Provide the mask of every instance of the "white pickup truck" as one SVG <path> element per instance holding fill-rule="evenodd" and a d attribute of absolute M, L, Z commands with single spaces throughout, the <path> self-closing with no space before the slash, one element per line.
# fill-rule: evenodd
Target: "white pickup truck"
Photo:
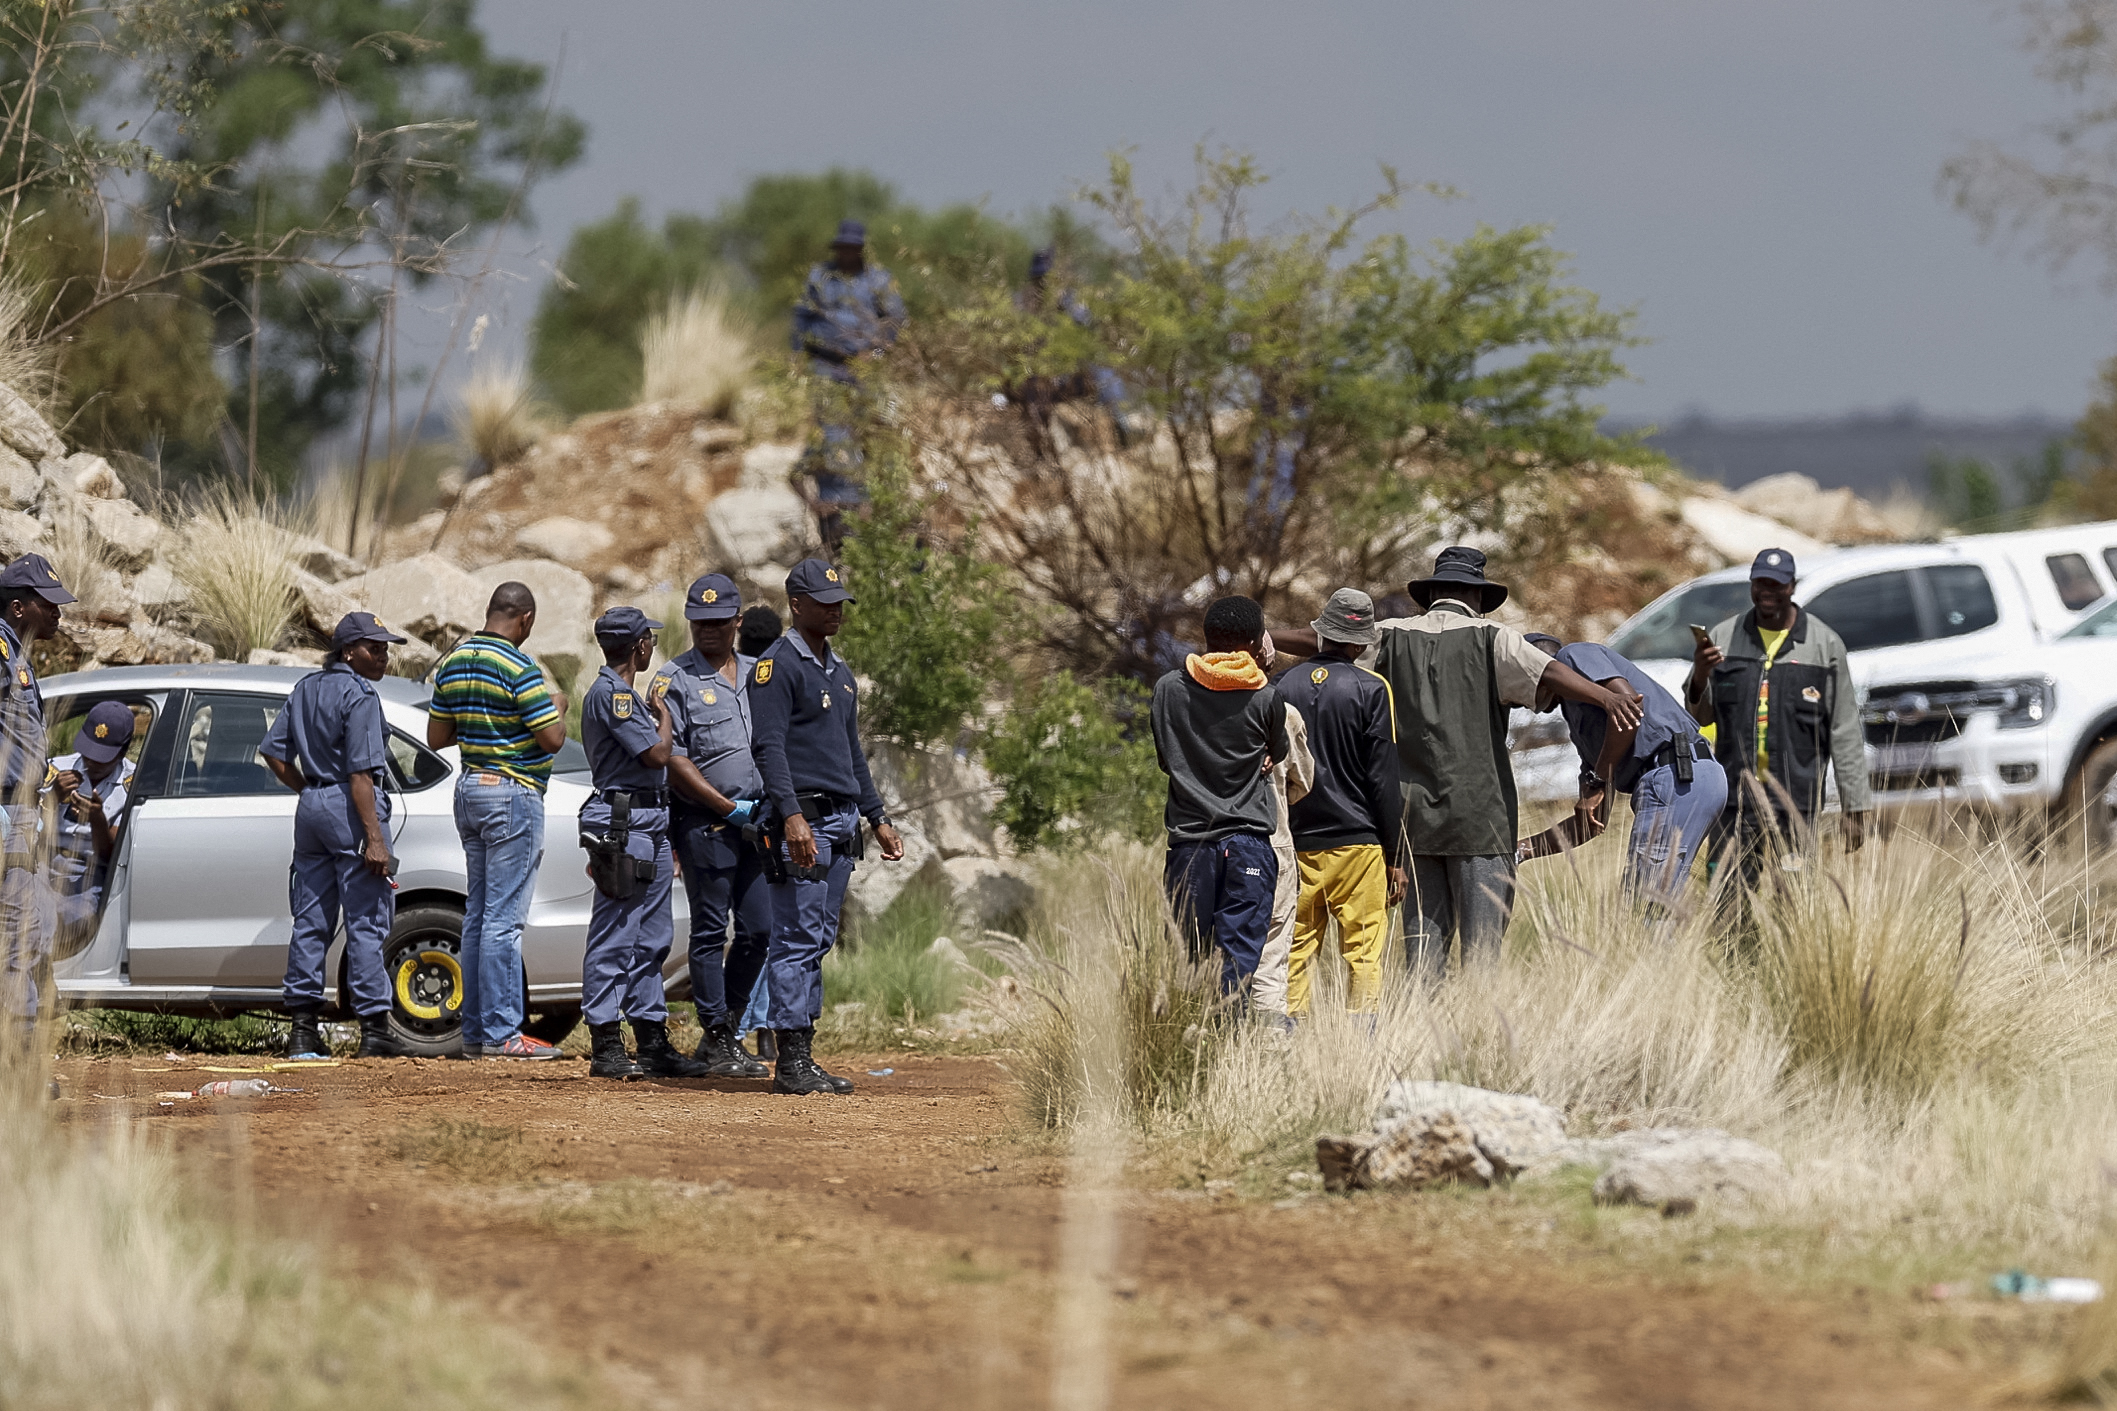
<path fill-rule="evenodd" d="M 1862 706 L 1876 808 L 1959 802 L 2006 809 L 2096 800 L 2095 821 L 2103 839 L 2117 842 L 2117 806 L 2100 803 L 2117 772 L 2117 521 L 1833 551 L 1801 561 L 1797 600 L 1845 639 Z M 1747 567 L 1742 565 L 1692 580 L 1655 600 L 1610 636 L 1610 645 L 1678 692 L 1691 664 L 1690 622 L 1710 625 L 1748 605 Z M 1529 793 L 1530 776 L 1554 772 L 1526 755 L 1519 773 Z"/>

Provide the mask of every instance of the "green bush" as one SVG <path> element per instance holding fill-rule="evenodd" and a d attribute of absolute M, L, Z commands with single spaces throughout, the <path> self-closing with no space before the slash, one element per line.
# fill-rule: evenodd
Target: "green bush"
<path fill-rule="evenodd" d="M 1152 741 L 1145 728 L 1146 692 L 1133 681 L 1117 679 L 1090 686 L 1062 670 L 1022 684 L 1008 710 L 990 727 L 983 740 L 983 759 L 1002 791 L 993 815 L 1018 851 L 1048 848 L 1110 835 L 1150 841 L 1160 830 L 1167 782 L 1156 765 Z"/>
<path fill-rule="evenodd" d="M 945 882 L 915 880 L 877 917 L 856 919 L 824 962 L 826 1008 L 850 1002 L 865 1006 L 857 1021 L 845 1026 L 858 1028 L 920 1020 L 958 1008 L 973 976 L 951 956 L 933 951 L 935 940 L 957 929 L 960 922 Z"/>
<path fill-rule="evenodd" d="M 280 1023 L 250 1014 L 223 1020 L 113 1009 L 92 1009 L 73 1012 L 66 1020 L 66 1043 L 69 1048 L 91 1051 L 148 1052 L 170 1051 L 207 1053 L 280 1053 L 286 1045 L 286 1028 Z"/>

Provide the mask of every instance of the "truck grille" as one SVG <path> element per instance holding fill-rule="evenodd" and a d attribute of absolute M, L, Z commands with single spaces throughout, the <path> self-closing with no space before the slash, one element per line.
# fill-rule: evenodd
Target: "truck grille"
<path fill-rule="evenodd" d="M 1905 792 L 1951 788 L 1960 784 L 1960 770 L 1951 766 L 1922 766 L 1913 768 L 1871 772 L 1870 786 L 1876 793 Z"/>
<path fill-rule="evenodd" d="M 1976 681 L 1948 680 L 1881 686 L 1870 689 L 1861 713 L 1865 742 L 1878 747 L 1940 743 L 1958 737 L 1971 710 L 1981 705 L 1991 705 Z"/>

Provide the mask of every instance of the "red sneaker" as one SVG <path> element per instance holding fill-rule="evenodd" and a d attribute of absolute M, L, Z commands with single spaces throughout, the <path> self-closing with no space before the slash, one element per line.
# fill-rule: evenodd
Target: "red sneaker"
<path fill-rule="evenodd" d="M 484 1058 L 537 1061 L 554 1060 L 563 1056 L 556 1046 L 518 1032 L 502 1044 L 485 1046 L 483 1053 Z"/>

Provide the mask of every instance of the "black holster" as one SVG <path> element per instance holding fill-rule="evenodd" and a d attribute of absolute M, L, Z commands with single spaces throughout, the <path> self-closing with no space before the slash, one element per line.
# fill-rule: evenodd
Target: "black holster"
<path fill-rule="evenodd" d="M 652 882 L 657 872 L 653 859 L 632 858 L 628 850 L 631 827 L 632 802 L 629 794 L 614 791 L 607 796 L 612 811 L 608 832 L 598 832 L 583 824 L 580 833 L 580 843 L 589 856 L 589 874 L 598 891 L 612 900 L 625 901 L 636 895 L 643 884 Z"/>
<path fill-rule="evenodd" d="M 769 885 L 795 880 L 818 881 L 828 880 L 830 869 L 820 864 L 803 867 L 795 867 L 781 854 L 780 845 L 784 838 L 784 816 L 774 816 L 765 820 L 757 832 L 757 844 L 762 855 L 764 876 Z"/>

